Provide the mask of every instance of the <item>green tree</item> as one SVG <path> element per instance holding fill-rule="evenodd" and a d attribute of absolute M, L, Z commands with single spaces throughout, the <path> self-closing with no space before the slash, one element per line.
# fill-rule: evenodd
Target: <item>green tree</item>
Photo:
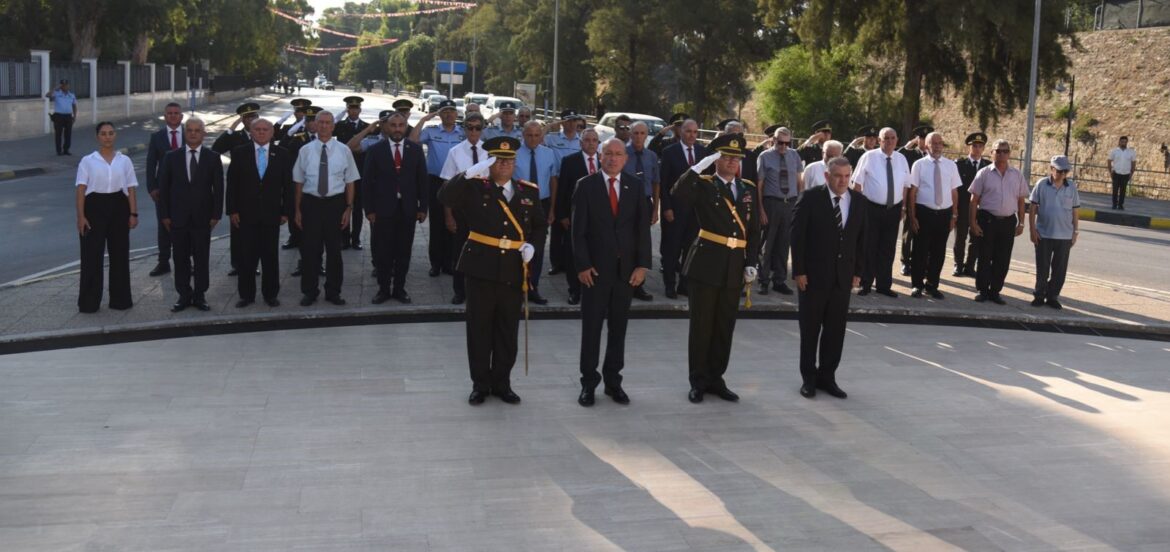
<path fill-rule="evenodd" d="M 596 70 L 604 99 L 623 110 L 654 113 L 663 109 L 666 99 L 663 87 L 649 85 L 654 70 L 667 60 L 672 40 L 664 0 L 648 0 L 637 4 L 622 0 L 609 0 L 593 13 L 586 27 L 587 39 L 592 65 Z"/>
<path fill-rule="evenodd" d="M 431 36 L 419 34 L 414 36 L 394 49 L 389 56 L 388 67 L 389 74 L 407 86 L 414 87 L 421 82 L 429 82 L 433 77 L 435 41 Z"/>
<path fill-rule="evenodd" d="M 385 80 L 388 70 L 388 54 L 389 46 L 376 46 L 371 48 L 357 49 L 345 53 L 342 57 L 342 63 L 340 73 L 340 78 L 346 81 L 360 84 L 371 80 Z M 358 42 L 358 46 L 377 45 L 383 41 L 377 34 L 366 32 Z"/>

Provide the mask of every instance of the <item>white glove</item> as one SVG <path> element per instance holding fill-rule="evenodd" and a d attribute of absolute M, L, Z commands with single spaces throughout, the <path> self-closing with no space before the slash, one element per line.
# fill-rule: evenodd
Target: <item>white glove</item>
<path fill-rule="evenodd" d="M 496 160 L 495 157 L 489 157 L 485 160 L 480 162 L 467 169 L 465 173 L 465 178 L 487 178 L 490 173 L 489 168 L 493 165 Z"/>
<path fill-rule="evenodd" d="M 701 173 L 715 162 L 723 154 L 716 152 L 702 159 L 692 166 L 691 170 L 698 174 Z"/>
<path fill-rule="evenodd" d="M 291 117 L 293 117 L 295 113 L 294 111 L 290 111 L 274 123 L 277 127 L 278 126 L 282 124 Z"/>
<path fill-rule="evenodd" d="M 535 249 L 533 245 L 529 243 L 525 242 L 520 246 L 519 250 L 522 256 L 523 262 L 526 264 L 531 261 L 535 254 Z"/>
<path fill-rule="evenodd" d="M 748 284 L 752 283 L 756 280 L 757 276 L 757 269 L 752 266 L 748 266 L 744 268 L 744 281 Z"/>

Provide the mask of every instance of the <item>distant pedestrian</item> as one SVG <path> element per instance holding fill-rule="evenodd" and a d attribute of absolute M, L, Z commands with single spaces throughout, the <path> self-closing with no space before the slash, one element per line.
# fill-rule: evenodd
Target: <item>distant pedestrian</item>
<path fill-rule="evenodd" d="M 1117 147 L 1110 151 L 1107 162 L 1112 181 L 1112 208 L 1116 210 L 1124 210 L 1124 203 L 1127 187 L 1131 179 L 1136 163 L 1136 154 L 1135 150 L 1128 148 L 1128 136 L 1120 136 Z"/>
<path fill-rule="evenodd" d="M 69 80 L 61 79 L 57 88 L 46 93 L 45 97 L 52 101 L 52 113 L 50 117 L 54 124 L 54 133 L 56 152 L 58 156 L 70 154 L 72 126 L 77 116 L 77 102 L 76 97 L 69 89 Z"/>
<path fill-rule="evenodd" d="M 1052 308 L 1062 309 L 1059 298 L 1066 276 L 1069 254 L 1077 239 L 1078 225 L 1079 195 L 1075 184 L 1068 177 L 1072 166 L 1066 156 L 1056 156 L 1051 159 L 1049 176 L 1037 182 L 1030 195 L 1029 221 L 1031 240 L 1035 246 L 1037 271 L 1032 306 L 1040 306 L 1046 303 Z"/>
<path fill-rule="evenodd" d="M 107 251 L 109 256 L 109 273 L 110 309 L 124 310 L 132 307 L 129 266 L 129 230 L 137 227 L 138 219 L 135 189 L 138 185 L 134 168 L 130 159 L 115 149 L 116 130 L 111 122 L 100 122 L 96 128 L 99 149 L 81 160 L 75 180 L 77 227 L 80 238 L 80 280 L 78 305 L 80 312 L 91 313 L 99 310 L 103 289 L 103 264 Z"/>

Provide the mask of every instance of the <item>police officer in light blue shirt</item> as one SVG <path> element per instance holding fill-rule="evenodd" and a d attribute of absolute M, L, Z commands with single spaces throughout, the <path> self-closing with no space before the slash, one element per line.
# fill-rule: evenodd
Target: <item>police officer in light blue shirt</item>
<path fill-rule="evenodd" d="M 506 101 L 501 102 L 496 112 L 487 121 L 488 127 L 484 130 L 483 139 L 486 140 L 502 136 L 510 137 L 523 141 L 523 134 L 521 126 L 516 123 L 518 107 L 515 102 Z M 499 126 L 492 124 L 498 117 L 500 122 Z"/>
<path fill-rule="evenodd" d="M 516 152 L 514 178 L 523 180 L 537 184 L 539 188 L 539 195 L 544 212 L 549 216 L 549 225 L 553 222 L 555 215 L 553 200 L 559 174 L 560 159 L 554 151 L 541 143 L 544 137 L 542 125 L 536 121 L 530 121 L 523 126 L 524 145 Z M 539 248 L 530 264 L 530 283 L 529 300 L 538 304 L 547 304 L 547 300 L 540 295 L 537 289 L 543 265 L 544 250 Z M 545 243 L 544 239 L 537 240 L 529 237 L 530 243 Z"/>
<path fill-rule="evenodd" d="M 69 150 L 71 146 L 71 130 L 77 114 L 77 102 L 76 97 L 69 89 L 69 80 L 61 79 L 57 88 L 47 93 L 45 97 L 51 100 L 53 110 L 50 117 L 54 124 L 56 155 L 71 155 Z"/>
<path fill-rule="evenodd" d="M 428 250 L 431 267 L 428 274 L 432 277 L 437 277 L 441 273 L 454 274 L 454 260 L 452 250 L 453 234 L 446 228 L 444 207 L 438 199 L 438 192 L 444 181 L 440 176 L 449 151 L 465 139 L 464 130 L 456 124 L 457 108 L 454 101 L 448 99 L 439 103 L 437 111 L 422 117 L 411 132 L 410 139 L 426 147 L 426 167 L 430 176 L 429 191 L 429 202 L 430 235 Z M 442 125 L 425 127 L 426 123 L 438 115 Z"/>
<path fill-rule="evenodd" d="M 579 131 L 584 129 L 585 123 L 584 118 L 573 109 L 565 109 L 560 114 L 560 122 L 555 124 L 560 126 L 560 132 L 551 132 L 544 137 L 544 144 L 550 148 L 561 158 L 581 151 Z"/>

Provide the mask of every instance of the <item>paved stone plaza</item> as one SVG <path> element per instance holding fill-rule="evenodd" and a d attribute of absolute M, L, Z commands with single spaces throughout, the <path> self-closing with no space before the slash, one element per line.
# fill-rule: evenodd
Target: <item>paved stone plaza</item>
<path fill-rule="evenodd" d="M 1170 347 L 1161 342 L 1031 332 L 872 324 L 852 324 L 839 380 L 851 398 L 800 398 L 795 321 L 741 320 L 728 381 L 744 398 L 738 405 L 711 398 L 698 406 L 686 402 L 686 321 L 640 320 L 632 322 L 625 385 L 634 403 L 624 408 L 601 396 L 592 410 L 576 405 L 577 321 L 534 321 L 530 376 L 519 363 L 513 379 L 524 404 L 469 407 L 463 327 L 457 323 L 383 325 L 200 337 L 0 356 L 0 548 L 13 551 L 524 550 L 1165 550 L 1170 549 L 1170 371 Z"/>

